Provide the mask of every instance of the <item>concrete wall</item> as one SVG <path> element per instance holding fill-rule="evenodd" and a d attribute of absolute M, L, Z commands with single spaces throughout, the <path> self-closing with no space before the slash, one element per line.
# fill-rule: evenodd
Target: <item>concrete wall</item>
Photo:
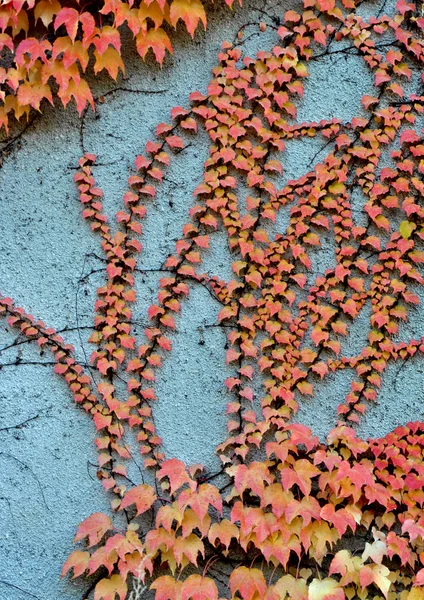
<path fill-rule="evenodd" d="M 47 108 L 5 156 L 0 175 L 0 276 L 2 293 L 12 296 L 17 303 L 58 330 L 67 329 L 64 338 L 74 344 L 81 362 L 90 351 L 86 342 L 90 332 L 95 289 L 102 282 L 101 263 L 90 254 L 98 252 L 98 242 L 82 220 L 73 180 L 74 169 L 83 149 L 99 156 L 95 175 L 105 194 L 106 211 L 113 215 L 126 188 L 127 171 L 158 123 L 165 120 L 172 106 L 186 104 L 189 91 L 205 90 L 222 40 L 232 40 L 243 24 L 268 18 L 257 11 L 258 1 L 252 0 L 233 12 L 216 8 L 212 11 L 207 33 L 197 33 L 193 43 L 181 30 L 175 44 L 175 57 L 168 57 L 161 71 L 151 60 L 144 64 L 128 50 L 126 78 L 115 83 L 104 78 L 95 84 L 96 96 L 110 92 L 81 123 L 74 109 Z M 49 356 L 41 356 L 30 344 L 19 344 L 0 352 L 0 470 L 2 482 L 0 488 L 0 597 L 9 600 L 81 600 L 83 585 L 58 582 L 61 566 L 71 550 L 76 525 L 93 511 L 108 511 L 108 500 L 95 476 L 92 423 L 74 406 L 64 382 L 52 374 Z M 225 333 L 215 324 L 219 306 L 202 287 L 193 288 L 178 325 L 172 356 L 166 361 L 159 378 L 155 420 L 167 454 L 191 463 L 203 462 L 211 469 L 218 467 L 213 448 L 225 437 Z M 201 179 L 202 164 L 209 152 L 205 135 L 200 135 L 167 172 L 166 179 L 145 223 L 141 264 L 146 273 L 137 277 L 138 305 L 134 315 L 140 340 L 148 306 L 154 300 L 160 274 L 147 270 L 158 268 L 173 248 L 187 219 L 193 191 Z M 347 121 L 360 112 L 361 95 L 372 92 L 372 78 L 358 57 L 333 54 L 311 64 L 305 97 L 299 104 L 299 121 L 337 117 Z M 403 365 L 394 364 L 387 370 L 378 405 L 371 409 L 359 429 L 362 436 L 381 436 L 401 422 L 421 418 L 423 366 L 416 358 Z M 323 439 L 334 423 L 336 407 L 349 387 L 351 373 L 346 371 L 329 378 L 317 391 L 316 397 L 303 403 L 297 417 Z M 315 141 L 289 142 L 283 161 L 286 181 L 307 171 L 326 154 Z M 204 269 L 226 279 L 230 278 L 230 256 L 223 235 L 216 235 Z M 365 308 L 345 345 L 345 354 L 356 352 L 367 339 L 369 313 Z M 422 336 L 422 308 L 417 308 L 412 320 L 402 328 L 400 339 Z M 332 262 L 331 239 L 314 261 L 317 273 Z M 246 32 L 248 53 L 255 52 L 257 28 L 248 26 Z M 1 327 L 0 349 L 13 343 L 17 335 Z M 288 4 L 263 1 L 264 8 L 281 16 Z M 262 48 L 275 43 L 275 34 L 271 29 L 259 39 Z M 283 231 L 289 213 L 281 213 L 276 229 Z M 369 11 L 378 12 L 378 4 L 369 4 Z"/>

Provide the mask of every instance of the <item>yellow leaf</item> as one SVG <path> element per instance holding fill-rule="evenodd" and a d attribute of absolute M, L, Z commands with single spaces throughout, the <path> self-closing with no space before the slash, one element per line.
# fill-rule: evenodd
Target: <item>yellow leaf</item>
<path fill-rule="evenodd" d="M 148 5 L 143 2 L 139 8 L 137 13 L 139 21 L 141 24 L 143 30 L 147 29 L 147 18 L 151 19 L 154 23 L 155 31 L 159 28 L 163 22 L 164 18 L 164 13 L 157 1 L 153 1 Z"/>
<path fill-rule="evenodd" d="M 312 396 L 313 394 L 313 386 L 310 382 L 303 381 L 296 384 L 297 389 L 304 395 L 308 395 Z"/>
<path fill-rule="evenodd" d="M 374 575 L 374 582 L 380 589 L 383 593 L 386 599 L 391 585 L 391 581 L 388 577 L 390 574 L 390 570 L 386 566 L 382 565 L 376 565 L 372 568 Z"/>
<path fill-rule="evenodd" d="M 340 182 L 336 182 L 332 184 L 328 188 L 331 193 L 336 195 L 338 194 L 342 194 L 345 190 L 346 189 L 344 184 Z"/>
<path fill-rule="evenodd" d="M 308 594 L 308 590 L 307 585 L 304 579 L 300 578 L 296 579 L 291 575 L 287 574 L 282 577 L 276 582 L 275 587 L 276 590 L 280 595 L 283 600 L 287 598 L 295 600 L 300 600 L 306 598 Z"/>
<path fill-rule="evenodd" d="M 99 581 L 95 587 L 94 600 L 116 600 L 116 595 L 118 595 L 119 600 L 125 600 L 128 589 L 127 584 L 123 580 L 120 575 L 116 574 L 109 578 L 105 578 Z"/>
<path fill-rule="evenodd" d="M 321 580 L 315 578 L 310 584 L 308 594 L 308 600 L 345 600 L 345 594 L 343 590 L 339 585 L 339 582 L 331 578 L 328 578 Z"/>
<path fill-rule="evenodd" d="M 53 16 L 59 12 L 61 8 L 61 6 L 58 0 L 42 0 L 35 4 L 34 12 L 35 20 L 41 19 L 41 20 L 46 28 L 53 21 Z"/>
<path fill-rule="evenodd" d="M 213 545 L 217 545 L 217 541 L 225 546 L 227 552 L 232 539 L 234 538 L 238 541 L 239 534 L 239 530 L 236 525 L 232 523 L 227 519 L 223 519 L 220 523 L 214 523 L 211 527 L 208 536 L 209 540 Z M 226 551 L 224 554 L 226 555 Z"/>
<path fill-rule="evenodd" d="M 424 600 L 424 588 L 422 587 L 415 587 L 408 593 L 407 600 Z"/>
<path fill-rule="evenodd" d="M 412 233 L 415 229 L 416 227 L 415 223 L 411 222 L 404 220 L 406 221 L 402 221 L 400 225 L 399 230 L 401 234 L 404 239 L 409 239 Z"/>

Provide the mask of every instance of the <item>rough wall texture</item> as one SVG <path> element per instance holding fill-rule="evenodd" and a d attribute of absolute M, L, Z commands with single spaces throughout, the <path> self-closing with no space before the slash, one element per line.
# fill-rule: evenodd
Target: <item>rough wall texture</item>
<path fill-rule="evenodd" d="M 157 123 L 165 120 L 172 106 L 185 105 L 190 91 L 205 90 L 222 40 L 232 40 L 242 25 L 262 18 L 255 0 L 232 13 L 217 10 L 212 13 L 207 34 L 198 32 L 193 43 L 186 35 L 177 40 L 175 58 L 169 57 L 161 71 L 151 61 L 144 65 L 135 54 L 127 57 L 127 76 L 116 83 L 104 79 L 96 84 L 96 95 L 105 99 L 81 121 L 74 110 L 48 109 L 25 132 L 19 144 L 6 156 L 1 170 L 0 271 L 2 292 L 13 297 L 19 305 L 57 329 L 75 346 L 78 359 L 85 363 L 90 351 L 86 342 L 90 332 L 95 290 L 103 280 L 102 262 L 97 259 L 98 243 L 81 217 L 73 180 L 74 168 L 83 150 L 95 153 L 100 161 L 94 173 L 105 194 L 106 211 L 112 215 L 119 205 L 133 158 L 141 151 Z M 95 510 L 108 511 L 108 503 L 96 477 L 92 422 L 72 405 L 65 383 L 52 375 L 49 357 L 41 355 L 28 344 L 13 344 L 16 336 L 2 328 L 0 334 L 0 403 L 2 414 L 0 426 L 1 517 L 0 556 L 0 597 L 15 600 L 80 600 L 82 587 L 58 582 L 61 565 L 70 551 L 76 524 Z M 202 462 L 212 471 L 219 466 L 213 449 L 225 436 L 225 333 L 216 325 L 219 306 L 203 287 L 193 288 L 174 337 L 174 350 L 162 369 L 157 387 L 158 402 L 155 408 L 155 421 L 169 457 L 176 456 L 189 464 Z M 169 169 L 164 183 L 144 225 L 142 270 L 137 276 L 138 305 L 134 317 L 141 337 L 147 309 L 155 297 L 160 268 L 178 238 L 192 202 L 192 192 L 201 180 L 202 166 L 208 152 L 206 138 L 200 135 Z M 347 121 L 360 112 L 360 98 L 371 89 L 371 78 L 359 57 L 333 54 L 311 64 L 305 98 L 299 103 L 298 122 L 337 117 Z M 362 436 L 381 436 L 401 422 L 421 418 L 423 368 L 417 360 L 403 365 L 394 364 L 385 375 L 379 404 L 370 410 L 359 430 Z M 331 377 L 299 411 L 298 418 L 323 439 L 334 423 L 336 407 L 349 388 L 348 370 Z M 284 161 L 283 182 L 301 175 L 324 157 L 322 143 L 302 140 L 288 143 Z M 230 258 L 225 239 L 217 235 L 203 269 L 227 280 L 231 275 Z M 365 308 L 344 345 L 346 353 L 354 353 L 366 340 L 369 316 Z M 419 306 L 411 320 L 401 329 L 400 339 L 422 336 L 423 315 Z M 332 263 L 331 242 L 316 255 L 315 274 Z M 283 232 L 288 216 L 283 210 L 275 229 Z M 255 35 L 244 44 L 248 53 L 255 52 Z M 272 9 L 280 14 L 289 7 L 285 3 Z M 269 29 L 269 44 L 274 42 L 274 32 Z M 246 27 L 246 38 L 257 29 Z M 358 200 L 358 223 L 361 208 Z"/>

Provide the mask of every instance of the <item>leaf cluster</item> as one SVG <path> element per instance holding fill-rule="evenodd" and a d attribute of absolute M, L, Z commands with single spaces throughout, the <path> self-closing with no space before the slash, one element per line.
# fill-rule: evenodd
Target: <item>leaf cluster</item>
<path fill-rule="evenodd" d="M 87 77 L 90 72 L 96 75 L 105 70 L 115 81 L 120 71 L 125 74 L 125 66 L 121 55 L 122 37 L 125 28 L 129 29 L 133 36 L 138 54 L 144 59 L 151 50 L 157 62 L 162 64 L 167 52 L 174 53 L 169 33 L 181 20 L 192 38 L 200 22 L 206 27 L 207 19 L 203 0 L 193 0 L 91 0 L 81 3 L 77 0 L 62 2 L 58 0 L 3 0 L 0 9 L 0 126 L 7 130 L 11 116 L 18 120 L 23 116 L 28 116 L 32 108 L 39 111 L 41 103 L 46 100 L 53 104 L 54 94 L 65 107 L 74 99 L 79 115 L 89 104 L 94 110 L 94 101 Z M 223 0 L 230 8 L 235 0 Z"/>

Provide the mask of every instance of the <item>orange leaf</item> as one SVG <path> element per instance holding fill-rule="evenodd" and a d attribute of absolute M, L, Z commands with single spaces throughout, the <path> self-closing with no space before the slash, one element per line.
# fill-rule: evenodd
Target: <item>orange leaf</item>
<path fill-rule="evenodd" d="M 137 509 L 137 516 L 147 511 L 152 506 L 156 499 L 156 495 L 152 487 L 145 484 L 143 484 L 127 491 L 120 505 L 120 509 L 124 509 L 133 504 L 135 504 Z"/>
<path fill-rule="evenodd" d="M 59 12 L 61 8 L 61 6 L 58 0 L 42 0 L 39 2 L 37 2 L 34 8 L 34 14 L 35 20 L 41 19 L 41 20 L 46 28 L 53 20 L 53 16 Z"/>
<path fill-rule="evenodd" d="M 231 306 L 226 306 L 219 312 L 218 317 L 218 322 L 220 323 L 224 320 L 229 319 L 235 316 L 236 316 L 237 312 L 236 313 L 236 308 Z"/>
<path fill-rule="evenodd" d="M 303 381 L 296 384 L 297 389 L 304 395 L 308 395 L 313 396 L 313 386 L 310 382 Z"/>
<path fill-rule="evenodd" d="M 184 144 L 182 140 L 179 136 L 173 135 L 165 138 L 165 140 L 170 147 L 180 149 L 184 148 Z"/>
<path fill-rule="evenodd" d="M 107 531 L 112 530 L 112 524 L 110 518 L 102 513 L 98 512 L 91 515 L 79 525 L 74 541 L 76 542 L 81 540 L 88 536 L 88 547 L 90 547 L 100 542 L 100 541 Z"/>
<path fill-rule="evenodd" d="M 216 523 L 212 524 L 208 534 L 208 538 L 211 543 L 216 546 L 217 541 L 225 546 L 227 551 L 233 538 L 238 540 L 239 536 L 239 531 L 238 527 L 227 519 L 223 519 L 220 523 Z"/>
<path fill-rule="evenodd" d="M 116 49 L 112 47 L 108 47 L 104 53 L 100 55 L 96 49 L 94 52 L 94 54 L 96 61 L 94 65 L 94 73 L 97 74 L 105 68 L 110 75 L 115 81 L 118 75 L 119 69 L 125 74 L 125 69 L 124 64 L 120 55 Z"/>
<path fill-rule="evenodd" d="M 183 582 L 181 596 L 182 600 L 218 600 L 218 590 L 216 584 L 212 579 L 203 577 L 198 574 L 192 574 Z"/>
<path fill-rule="evenodd" d="M 77 551 L 72 552 L 63 566 L 61 576 L 62 578 L 72 567 L 74 571 L 73 578 L 77 577 L 83 574 L 88 568 L 88 564 L 90 560 L 90 556 L 89 552 Z"/>
<path fill-rule="evenodd" d="M 119 600 L 125 600 L 128 589 L 127 585 L 120 575 L 116 574 L 108 578 L 103 579 L 98 582 L 95 588 L 94 596 L 94 600 L 116 600 L 116 595 L 118 595 Z"/>
<path fill-rule="evenodd" d="M 172 47 L 168 34 L 161 28 L 156 29 L 158 30 L 150 29 L 145 33 L 141 31 L 136 37 L 136 42 L 137 50 L 141 57 L 144 59 L 150 49 L 152 49 L 158 62 L 162 65 L 167 49 L 170 53 L 174 53 Z"/>
<path fill-rule="evenodd" d="M 151 589 L 156 590 L 155 600 L 181 600 L 181 590 L 183 583 L 180 581 L 176 581 L 173 577 L 169 576 L 162 576 L 157 579 L 151 584 Z"/>
<path fill-rule="evenodd" d="M 193 38 L 196 29 L 200 20 L 202 21 L 205 28 L 207 22 L 205 10 L 200 0 L 173 0 L 173 1 L 170 7 L 170 17 L 172 25 L 175 27 L 179 19 L 182 19 L 185 23 L 188 31 Z"/>
<path fill-rule="evenodd" d="M 203 543 L 197 535 L 193 533 L 184 538 L 177 537 L 173 546 L 173 551 L 177 564 L 184 564 L 184 556 L 193 564 L 197 566 L 197 561 L 199 552 L 204 557 L 204 547 Z"/>
<path fill-rule="evenodd" d="M 222 512 L 222 500 L 218 490 L 215 486 L 208 484 L 203 484 L 195 491 L 188 489 L 184 490 L 180 495 L 178 499 L 178 504 L 181 510 L 189 506 L 191 507 L 200 520 L 203 520 L 207 513 L 210 505 L 214 507 L 217 511 Z"/>
<path fill-rule="evenodd" d="M 81 79 L 78 84 L 72 79 L 70 79 L 66 88 L 62 87 L 58 90 L 58 95 L 65 108 L 73 96 L 75 100 L 79 114 L 80 116 L 87 104 L 90 104 L 94 111 L 94 101 L 87 82 Z"/>
<path fill-rule="evenodd" d="M 260 598 L 266 593 L 267 585 L 264 576 L 261 570 L 257 569 L 250 569 L 244 566 L 235 569 L 231 574 L 229 579 L 231 593 L 234 596 L 236 592 L 239 592 L 243 600 L 252 600 L 255 596 L 257 592 Z"/>
<path fill-rule="evenodd" d="M 19 104 L 24 105 L 28 105 L 32 107 L 37 110 L 39 110 L 41 101 L 45 98 L 48 99 L 51 104 L 53 104 L 53 101 L 51 91 L 48 85 L 39 83 L 30 84 L 28 81 L 19 86 L 17 94 L 18 98 Z"/>

